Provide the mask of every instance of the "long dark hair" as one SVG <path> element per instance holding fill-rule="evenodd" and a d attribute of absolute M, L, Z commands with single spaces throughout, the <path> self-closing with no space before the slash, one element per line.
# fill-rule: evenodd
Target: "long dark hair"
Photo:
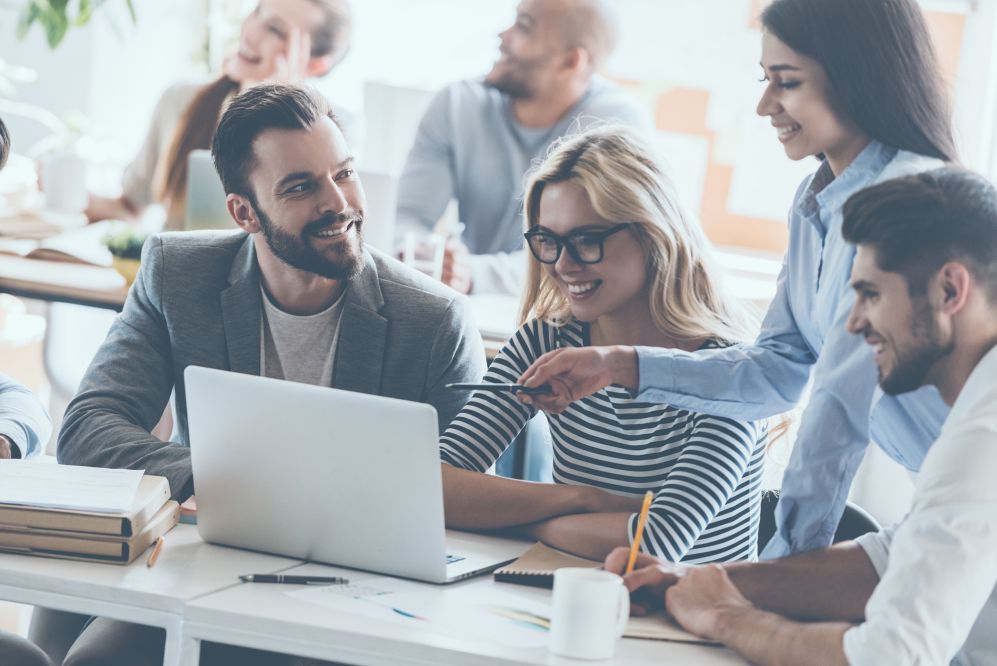
<path fill-rule="evenodd" d="M 765 29 L 795 51 L 818 62 L 828 77 L 835 107 L 870 137 L 887 145 L 951 162 L 958 160 L 951 127 L 951 111 L 939 65 L 923 15 L 915 0 L 776 0 L 762 12 L 761 21 Z"/>
<path fill-rule="evenodd" d="M 10 152 L 10 144 L 11 146 L 10 138 L 8 131 L 2 119 L 0 119 L 0 169 L 2 169 L 6 163 Z"/>
<path fill-rule="evenodd" d="M 195 96 L 181 117 L 168 150 L 164 153 L 158 166 L 155 187 L 156 197 L 171 210 L 183 205 L 186 195 L 187 157 L 192 150 L 209 148 L 226 99 L 239 90 L 241 84 L 225 75 L 203 87 Z M 311 0 L 323 10 L 325 20 L 315 27 L 311 35 L 312 40 L 311 53 L 312 57 L 330 56 L 331 67 L 339 62 L 348 50 L 351 27 L 351 15 L 347 0 Z"/>

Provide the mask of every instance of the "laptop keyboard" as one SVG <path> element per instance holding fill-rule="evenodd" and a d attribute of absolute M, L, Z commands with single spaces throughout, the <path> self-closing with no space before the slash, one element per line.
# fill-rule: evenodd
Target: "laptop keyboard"
<path fill-rule="evenodd" d="M 462 556 L 447 554 L 446 557 L 446 564 L 449 565 L 465 560 L 466 558 Z"/>

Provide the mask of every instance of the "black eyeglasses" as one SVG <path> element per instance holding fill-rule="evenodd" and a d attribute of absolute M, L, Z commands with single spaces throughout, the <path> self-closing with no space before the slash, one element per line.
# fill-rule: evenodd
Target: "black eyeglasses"
<path fill-rule="evenodd" d="M 604 242 L 610 236 L 629 226 L 629 223 L 621 223 L 607 228 L 598 230 L 592 229 L 573 232 L 564 236 L 560 236 L 549 231 L 538 229 L 534 229 L 524 234 L 531 252 L 538 261 L 545 264 L 553 264 L 558 261 L 564 248 L 566 248 L 570 257 L 579 264 L 594 264 L 602 261 L 604 254 Z"/>

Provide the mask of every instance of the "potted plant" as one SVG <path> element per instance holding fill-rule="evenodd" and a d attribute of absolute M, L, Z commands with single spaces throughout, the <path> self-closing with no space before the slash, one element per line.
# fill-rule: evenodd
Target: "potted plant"
<path fill-rule="evenodd" d="M 105 238 L 105 243 L 112 256 L 112 265 L 115 270 L 124 277 L 128 286 L 132 284 L 138 274 L 142 249 L 148 234 L 134 229 L 126 229 L 110 235 Z"/>
<path fill-rule="evenodd" d="M 94 11 L 104 4 L 106 0 L 78 0 L 76 16 L 70 16 L 70 0 L 28 0 L 22 10 L 17 29 L 17 37 L 22 40 L 33 24 L 38 23 L 44 30 L 49 48 L 54 50 L 63 39 L 70 27 L 82 27 L 88 23 Z M 136 16 L 132 0 L 124 0 L 131 18 L 134 23 Z"/>

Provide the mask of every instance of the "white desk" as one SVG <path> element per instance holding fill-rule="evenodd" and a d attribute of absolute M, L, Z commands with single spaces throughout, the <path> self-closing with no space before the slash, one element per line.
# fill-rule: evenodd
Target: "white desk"
<path fill-rule="evenodd" d="M 464 637 L 450 628 L 405 621 L 381 621 L 359 614 L 333 609 L 291 597 L 285 592 L 301 587 L 239 583 L 238 574 L 286 572 L 319 575 L 342 575 L 357 583 L 379 575 L 307 563 L 285 558 L 202 543 L 194 526 L 180 525 L 167 535 L 167 543 L 155 568 L 146 568 L 144 554 L 129 567 L 69 561 L 0 553 L 0 599 L 165 628 L 164 666 L 198 666 L 201 640 L 205 640 L 360 665 L 419 664 L 480 664 L 489 665 L 536 664 L 576 666 L 581 662 L 550 656 L 545 647 L 516 648 L 479 637 Z M 604 665 L 732 666 L 746 663 L 727 649 L 624 638 L 619 644 L 616 658 Z M 419 584 L 420 596 L 446 603 L 455 593 L 479 590 L 485 594 L 498 588 L 527 598 L 549 595 L 549 591 L 494 582 L 489 575 L 450 585 Z"/>
<path fill-rule="evenodd" d="M 145 553 L 129 566 L 73 561 L 0 553 L 0 599 L 90 615 L 94 615 L 165 628 L 167 636 L 164 664 L 171 666 L 179 665 L 182 618 L 186 603 L 204 595 L 238 585 L 238 574 L 276 572 L 301 564 L 298 560 L 211 545 L 202 542 L 194 526 L 180 525 L 166 535 L 167 542 L 156 565 L 148 569 Z"/>
<path fill-rule="evenodd" d="M 302 588 L 263 584 L 248 584 L 226 589 L 191 601 L 185 611 L 183 655 L 185 664 L 198 665 L 199 642 L 205 640 L 352 664 L 371 665 L 417 664 L 430 665 L 448 664 L 503 665 L 519 664 L 578 665 L 585 662 L 554 657 L 544 647 L 516 648 L 477 638 L 462 637 L 444 628 L 437 629 L 418 620 L 378 621 L 364 615 L 353 614 L 293 598 L 285 591 Z M 607 665 L 624 664 L 664 666 L 725 666 L 746 664 L 742 658 L 724 648 L 631 639 L 624 639 L 619 643 L 615 660 L 597 663 Z M 425 595 L 444 601 L 453 590 L 470 588 L 485 591 L 498 587 L 509 593 L 526 596 L 549 595 L 549 591 L 494 582 L 489 575 L 445 586 L 425 584 Z M 302 564 L 287 573 L 347 576 L 351 582 L 362 582 L 378 575 L 313 564 Z"/>

